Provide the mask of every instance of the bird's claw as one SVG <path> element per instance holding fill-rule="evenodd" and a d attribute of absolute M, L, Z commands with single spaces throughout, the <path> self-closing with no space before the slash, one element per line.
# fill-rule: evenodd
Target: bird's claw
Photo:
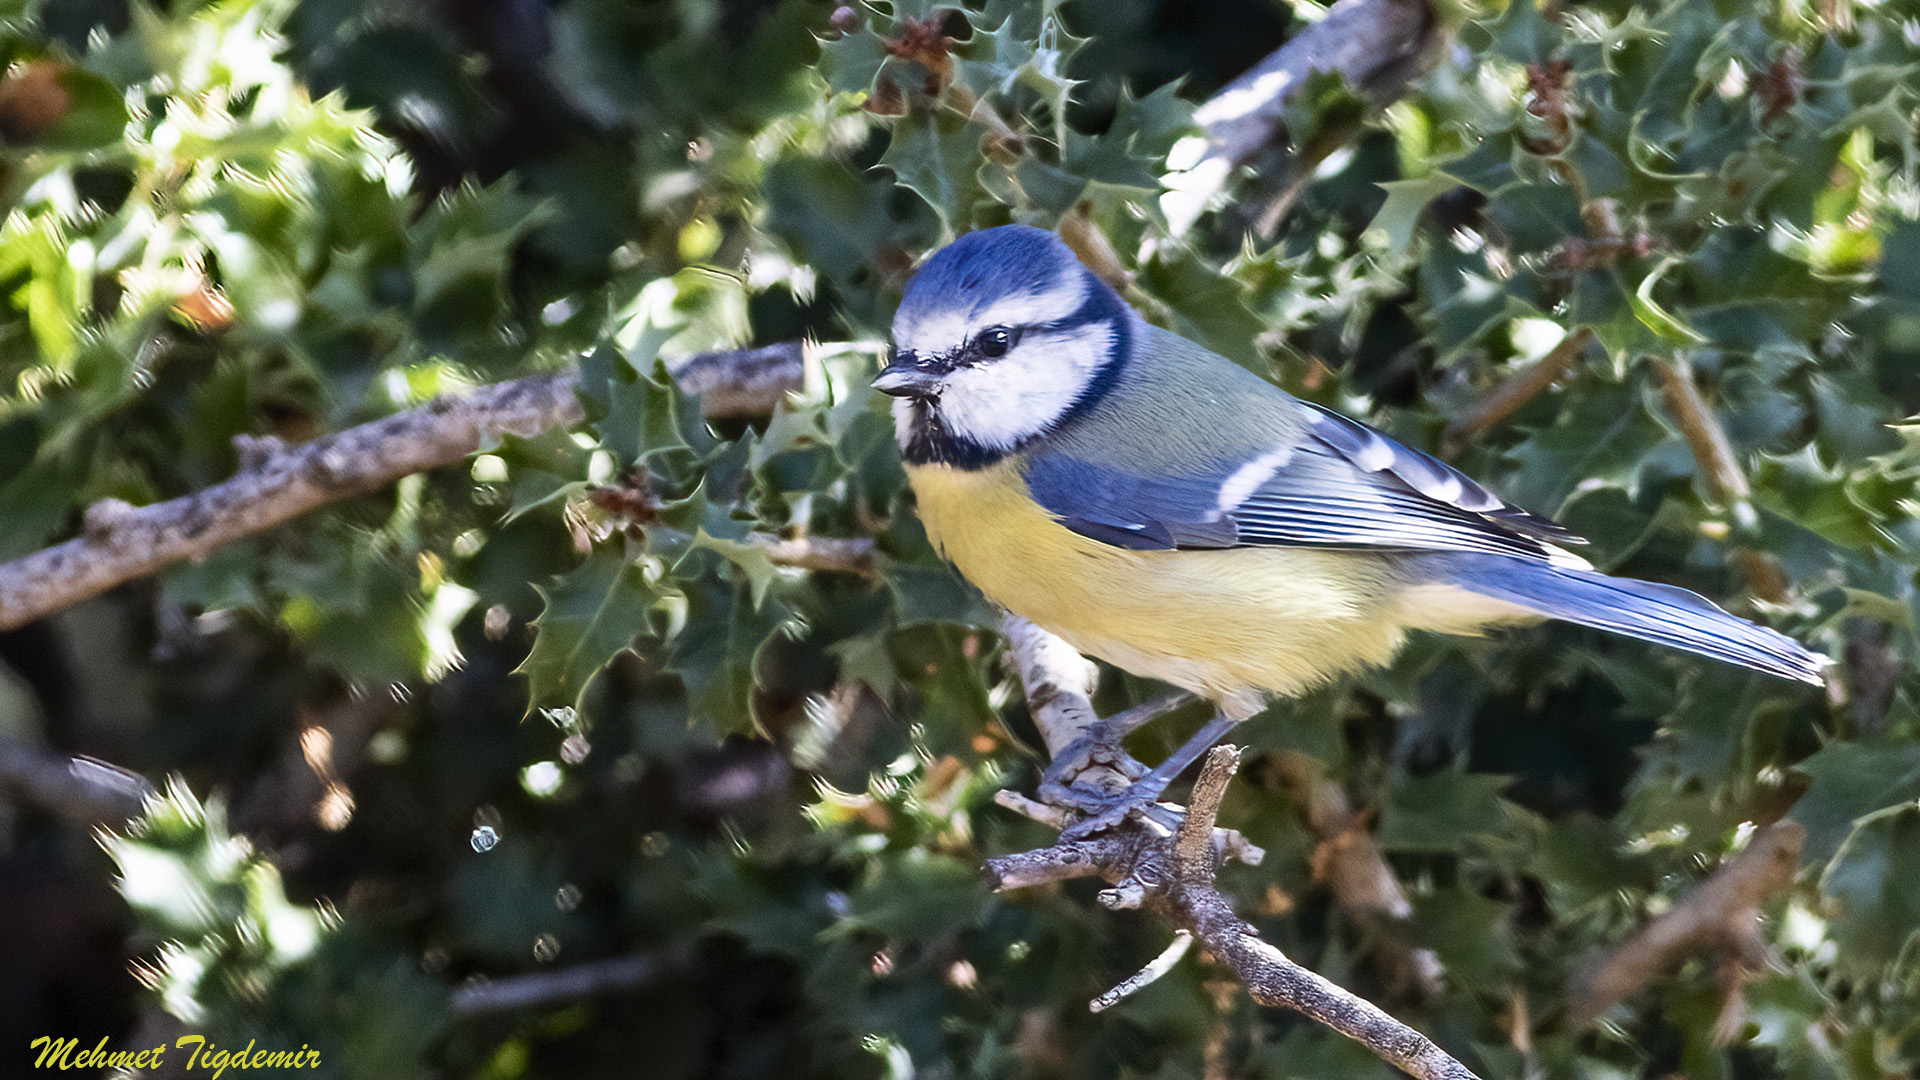
<path fill-rule="evenodd" d="M 1106 731 L 1096 730 L 1066 746 L 1044 772 L 1036 793 L 1040 801 L 1077 812 L 1082 819 L 1062 832 L 1063 840 L 1080 840 L 1120 824 L 1135 812 L 1168 827 L 1178 823 L 1178 812 L 1155 802 L 1165 784 L 1149 785 L 1153 790 L 1144 790 L 1141 783 L 1151 774 L 1149 769 L 1126 753 Z"/>
<path fill-rule="evenodd" d="M 1130 817 L 1138 816 L 1170 831 L 1177 827 L 1183 813 L 1183 807 L 1158 801 L 1166 785 L 1151 783 L 1143 780 L 1120 792 L 1098 796 L 1082 791 L 1074 793 L 1079 797 L 1070 804 L 1085 815 L 1081 820 L 1061 831 L 1063 841 L 1083 840 L 1120 825 Z"/>
<path fill-rule="evenodd" d="M 1147 775 L 1148 768 L 1128 754 L 1104 730 L 1097 728 L 1068 744 L 1053 760 L 1042 775 L 1040 790 L 1042 799 L 1049 799 L 1056 795 L 1066 800 L 1067 805 L 1079 805 L 1078 800 L 1084 797 L 1100 798 L 1101 793 L 1082 785 L 1082 780 L 1092 773 L 1104 772 L 1110 775 L 1098 779 L 1132 783 Z"/>

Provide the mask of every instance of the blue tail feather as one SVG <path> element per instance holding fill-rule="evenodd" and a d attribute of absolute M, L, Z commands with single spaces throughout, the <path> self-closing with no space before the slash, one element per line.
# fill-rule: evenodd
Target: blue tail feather
<path fill-rule="evenodd" d="M 1469 553 L 1422 556 L 1418 561 L 1418 572 L 1475 593 L 1518 605 L 1540 615 L 1650 641 L 1785 678 L 1819 685 L 1828 660 L 1782 634 L 1727 613 L 1703 597 L 1680 588 L 1500 555 Z"/>

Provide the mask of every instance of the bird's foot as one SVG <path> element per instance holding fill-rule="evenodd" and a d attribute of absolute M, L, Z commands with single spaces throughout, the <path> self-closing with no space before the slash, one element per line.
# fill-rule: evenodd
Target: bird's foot
<path fill-rule="evenodd" d="M 1138 785 L 1152 772 L 1119 746 L 1114 722 L 1128 715 L 1120 714 L 1105 721 L 1063 749 L 1044 772 L 1036 794 L 1040 801 L 1078 813 L 1083 819 L 1062 832 L 1065 840 L 1081 839 L 1123 821 L 1131 811 L 1151 809 L 1151 817 L 1170 827 L 1178 821 L 1175 812 L 1159 806 Z"/>
<path fill-rule="evenodd" d="M 1192 695 L 1178 690 L 1099 720 L 1056 755 L 1042 776 L 1037 795 L 1043 801 L 1070 808 L 1086 809 L 1090 798 L 1096 808 L 1105 808 L 1111 796 L 1148 774 L 1149 769 L 1126 752 L 1121 745 L 1125 737 L 1145 723 L 1192 701 Z"/>
<path fill-rule="evenodd" d="M 1150 769 L 1127 754 L 1103 723 L 1064 748 L 1052 761 L 1042 775 L 1037 794 L 1041 801 L 1073 809 L 1104 806 L 1111 797 L 1147 774 Z"/>
<path fill-rule="evenodd" d="M 1114 827 L 1136 813 L 1169 828 L 1176 827 L 1183 811 L 1179 807 L 1160 803 L 1159 798 L 1178 775 L 1215 745 L 1241 718 L 1223 711 L 1217 714 L 1159 766 L 1149 771 L 1117 747 L 1108 727 L 1102 724 L 1094 733 L 1070 745 L 1043 776 L 1040 794 L 1042 799 L 1080 811 L 1085 817 L 1060 833 L 1064 841 L 1081 840 Z M 1131 784 L 1122 790 L 1093 790 L 1087 786 L 1076 786 L 1071 782 L 1093 765 L 1078 762 L 1095 762 L 1132 779 Z"/>
<path fill-rule="evenodd" d="M 1125 790 L 1096 796 L 1085 792 L 1075 792 L 1080 797 L 1073 807 L 1085 816 L 1061 832 L 1062 841 L 1083 840 L 1120 824 L 1132 816 L 1139 816 L 1170 831 L 1177 827 L 1185 808 L 1158 801 L 1168 784 L 1167 780 L 1150 777 L 1140 779 Z"/>

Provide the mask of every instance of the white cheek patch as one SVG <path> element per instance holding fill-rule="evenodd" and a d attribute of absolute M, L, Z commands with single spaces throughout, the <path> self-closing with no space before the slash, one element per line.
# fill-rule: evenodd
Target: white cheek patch
<path fill-rule="evenodd" d="M 1095 321 L 1069 331 L 1033 333 L 1003 359 L 988 364 L 956 370 L 945 381 L 937 406 L 942 423 L 953 436 L 983 447 L 1006 451 L 1049 429 L 1063 417 L 1105 363 L 1116 338 L 1111 324 Z"/>
<path fill-rule="evenodd" d="M 1046 290 L 1001 296 L 979 307 L 963 304 L 957 296 L 953 307 L 909 317 L 897 316 L 893 330 L 894 343 L 901 349 L 928 356 L 948 354 L 963 345 L 971 335 L 992 326 L 1024 328 L 1060 321 L 1076 313 L 1086 299 L 1090 284 L 1082 275 L 1069 273 Z"/>

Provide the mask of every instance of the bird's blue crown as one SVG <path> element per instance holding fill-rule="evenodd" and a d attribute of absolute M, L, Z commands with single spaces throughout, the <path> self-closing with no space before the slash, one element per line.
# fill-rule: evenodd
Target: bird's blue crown
<path fill-rule="evenodd" d="M 965 234 L 938 252 L 912 277 L 902 301 L 902 309 L 973 307 L 985 300 L 1011 294 L 1044 291 L 1057 283 L 1063 274 L 1084 272 L 1073 252 L 1053 233 L 1029 226 L 1009 225 Z"/>

